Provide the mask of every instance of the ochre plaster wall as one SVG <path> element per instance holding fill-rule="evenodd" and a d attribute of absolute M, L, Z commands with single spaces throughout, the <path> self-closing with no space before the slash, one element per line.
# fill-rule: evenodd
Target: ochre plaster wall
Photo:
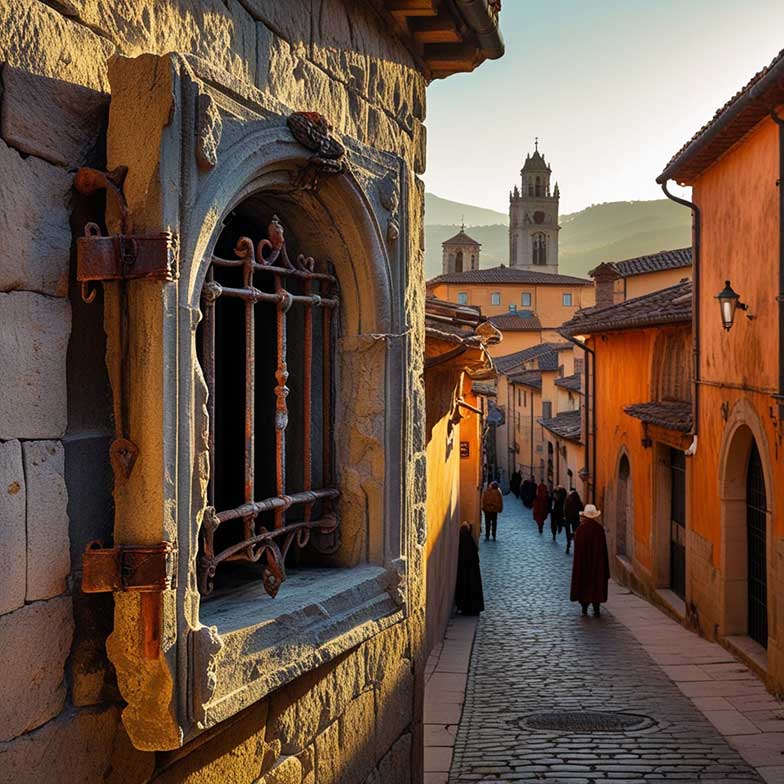
<path fill-rule="evenodd" d="M 779 249 L 778 130 L 771 120 L 765 120 L 743 141 L 712 166 L 694 183 L 693 198 L 702 211 L 702 255 L 700 332 L 702 340 L 699 437 L 691 487 L 691 520 L 695 532 L 709 544 L 705 556 L 709 573 L 717 569 L 719 582 L 726 578 L 725 561 L 733 555 L 724 551 L 726 512 L 722 501 L 727 443 L 733 429 L 745 424 L 754 432 L 766 475 L 766 490 L 769 513 L 768 554 L 769 677 L 772 687 L 784 691 L 784 603 L 780 599 L 784 577 L 780 564 L 784 548 L 784 439 L 773 394 L 778 390 L 778 253 Z M 692 589 L 701 602 L 700 613 L 705 626 L 724 630 L 726 606 L 733 597 L 723 597 L 723 585 L 695 583 Z M 740 310 L 729 333 L 721 327 L 716 296 L 728 278 L 753 317 L 751 321 Z"/>
<path fill-rule="evenodd" d="M 468 294 L 468 304 L 481 307 L 483 315 L 490 316 L 508 313 L 510 304 L 515 304 L 518 310 L 531 310 L 535 312 L 544 327 L 556 328 L 572 317 L 578 309 L 592 306 L 595 301 L 593 286 L 550 284 L 523 285 L 516 284 L 452 284 L 439 283 L 429 287 L 428 294 L 453 302 L 458 302 L 458 294 L 464 292 Z M 569 307 L 563 306 L 562 297 L 563 293 L 571 293 L 573 305 Z M 531 293 L 531 306 L 522 306 L 522 296 L 524 292 Z M 501 305 L 492 305 L 491 297 L 494 292 L 501 293 Z"/>
<path fill-rule="evenodd" d="M 625 299 L 632 299 L 648 293 L 675 285 L 684 279 L 692 279 L 692 267 L 666 270 L 628 277 L 620 283 L 624 285 Z"/>
<path fill-rule="evenodd" d="M 642 446 L 643 428 L 639 421 L 624 413 L 624 407 L 637 403 L 648 402 L 651 398 L 651 354 L 655 340 L 655 330 L 633 330 L 592 336 L 589 343 L 596 351 L 596 423 L 597 433 L 596 456 L 596 492 L 597 506 L 608 508 L 604 521 L 609 533 L 608 543 L 611 553 L 615 552 L 614 522 L 611 518 L 615 502 L 619 461 L 623 451 L 628 455 L 634 508 L 634 559 L 649 573 L 652 567 L 651 538 L 653 449 Z"/>

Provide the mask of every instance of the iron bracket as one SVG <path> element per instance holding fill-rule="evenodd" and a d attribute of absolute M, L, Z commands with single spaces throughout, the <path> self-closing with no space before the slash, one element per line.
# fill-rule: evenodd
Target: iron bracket
<path fill-rule="evenodd" d="M 82 557 L 82 589 L 83 593 L 126 592 L 160 593 L 175 586 L 177 551 L 171 543 L 165 542 L 149 546 L 136 546 L 128 545 L 111 548 L 103 548 L 101 542 L 96 540 L 88 544 Z"/>
<path fill-rule="evenodd" d="M 77 281 L 82 284 L 84 300 L 91 301 L 95 294 L 86 290 L 91 282 L 139 279 L 149 279 L 172 283 L 177 277 L 177 247 L 172 233 L 162 233 L 156 236 L 124 235 L 102 236 L 96 223 L 88 223 L 85 228 L 85 236 L 77 238 Z"/>

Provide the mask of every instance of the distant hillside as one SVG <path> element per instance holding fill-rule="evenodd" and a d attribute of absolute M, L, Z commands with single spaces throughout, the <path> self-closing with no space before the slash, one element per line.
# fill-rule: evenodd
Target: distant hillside
<path fill-rule="evenodd" d="M 689 211 L 663 198 L 655 201 L 617 202 L 594 205 L 580 212 L 561 216 L 560 253 L 559 270 L 565 274 L 584 275 L 601 261 L 613 261 L 686 246 L 691 243 L 691 216 Z M 483 245 L 481 259 L 482 268 L 508 263 L 508 229 L 506 225 L 469 225 L 468 211 L 479 209 L 431 196 L 454 211 L 462 208 L 466 215 L 467 232 Z M 441 243 L 459 230 L 459 225 L 433 225 L 426 208 L 426 274 L 428 278 L 441 273 Z M 494 216 L 502 215 L 488 210 Z"/>
<path fill-rule="evenodd" d="M 425 224 L 430 225 L 443 225 L 460 226 L 462 221 L 468 226 L 482 226 L 495 224 L 508 225 L 508 215 L 488 209 L 447 200 L 429 193 L 425 193 Z"/>

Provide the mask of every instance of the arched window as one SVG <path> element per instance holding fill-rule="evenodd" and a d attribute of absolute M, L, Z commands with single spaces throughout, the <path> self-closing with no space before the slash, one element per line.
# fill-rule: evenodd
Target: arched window
<path fill-rule="evenodd" d="M 616 552 L 622 556 L 627 556 L 627 544 L 628 540 L 627 531 L 629 519 L 629 510 L 630 490 L 629 486 L 630 474 L 630 464 L 627 455 L 623 454 L 619 463 L 617 501 L 616 510 Z"/>
<path fill-rule="evenodd" d="M 533 256 L 533 265 L 543 266 L 547 264 L 547 236 L 543 233 L 537 233 L 532 236 Z"/>
<path fill-rule="evenodd" d="M 455 272 L 463 272 L 463 250 L 457 252 L 455 262 Z"/>
<path fill-rule="evenodd" d="M 523 292 L 521 296 L 521 305 L 524 307 L 531 307 L 532 301 L 532 296 L 530 292 Z"/>
<path fill-rule="evenodd" d="M 494 305 L 500 305 L 501 303 L 501 296 L 500 292 L 495 292 L 491 293 L 491 304 Z"/>
<path fill-rule="evenodd" d="M 476 256 L 477 255 L 473 254 L 471 256 L 471 269 L 475 269 L 476 267 Z"/>
<path fill-rule="evenodd" d="M 517 235 L 512 235 L 510 242 L 510 266 L 516 266 L 517 260 Z"/>

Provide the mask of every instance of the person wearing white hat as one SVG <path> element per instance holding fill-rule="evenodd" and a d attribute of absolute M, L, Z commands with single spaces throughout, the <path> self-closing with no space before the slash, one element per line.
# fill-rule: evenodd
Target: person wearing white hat
<path fill-rule="evenodd" d="M 600 521 L 601 513 L 593 504 L 587 504 L 581 514 L 581 522 L 574 535 L 574 551 L 570 599 L 580 603 L 583 616 L 587 615 L 589 603 L 593 606 L 594 617 L 600 616 L 600 604 L 606 602 L 608 597 L 609 561 L 605 531 Z"/>

